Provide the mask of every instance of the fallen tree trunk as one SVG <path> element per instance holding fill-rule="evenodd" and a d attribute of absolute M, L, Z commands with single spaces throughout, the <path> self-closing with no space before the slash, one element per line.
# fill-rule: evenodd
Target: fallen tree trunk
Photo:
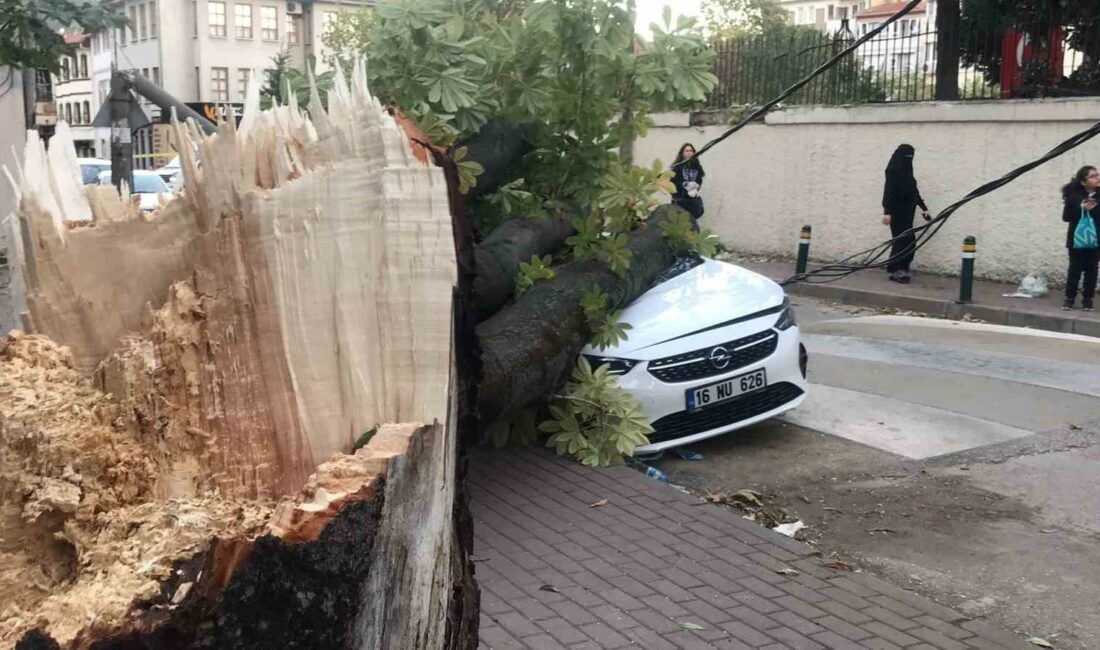
<path fill-rule="evenodd" d="M 308 118 L 293 105 L 259 113 L 258 86 L 250 95 L 239 131 L 227 122 L 214 137 L 175 126 L 187 191 L 152 215 L 140 214 L 111 188 L 81 188 L 75 179 L 75 154 L 66 128 L 60 126 L 48 154 L 32 136 L 20 185 L 31 324 L 42 334 L 12 334 L 0 352 L 0 584 L 11 605 L 0 611 L 0 646 L 88 648 L 474 648 L 478 599 L 472 577 L 470 519 L 456 478 L 459 428 L 470 429 L 475 369 L 454 338 L 471 338 L 470 278 L 460 278 L 447 181 L 427 156 L 366 91 L 365 74 L 357 68 L 350 88 L 340 75 L 325 111 L 316 97 Z M 373 438 L 353 454 L 351 445 L 373 429 Z M 463 272 L 473 267 L 466 234 Z M 204 168 L 190 156 L 198 143 Z"/>
<path fill-rule="evenodd" d="M 580 306 L 581 293 L 589 286 L 596 285 L 609 296 L 612 310 L 622 308 L 650 288 L 656 279 L 674 263 L 675 257 L 656 225 L 668 216 L 672 206 L 665 205 L 656 209 L 647 222 L 647 227 L 630 233 L 628 246 L 632 254 L 630 269 L 623 278 L 612 273 L 604 263 L 595 260 L 575 261 L 555 268 L 555 278 L 539 282 L 513 304 L 478 325 L 477 332 L 482 347 L 483 377 L 479 398 L 481 419 L 487 423 L 546 397 L 565 382 L 590 334 Z"/>
<path fill-rule="evenodd" d="M 532 257 L 551 254 L 563 247 L 566 239 L 575 232 L 573 221 L 577 214 L 569 212 L 557 212 L 537 219 L 516 218 L 506 221 L 491 232 L 475 249 L 476 277 L 474 283 L 475 309 L 478 322 L 483 321 L 494 314 L 514 296 L 516 278 L 522 262 L 530 262 Z"/>
<path fill-rule="evenodd" d="M 486 124 L 474 135 L 458 143 L 457 147 L 467 147 L 467 159 L 478 162 L 484 170 L 477 178 L 477 183 L 467 192 L 466 199 L 472 200 L 495 191 L 502 185 L 514 179 L 517 166 L 525 155 L 534 149 L 534 141 L 538 127 L 538 124 L 511 124 L 498 122 L 491 122 Z"/>

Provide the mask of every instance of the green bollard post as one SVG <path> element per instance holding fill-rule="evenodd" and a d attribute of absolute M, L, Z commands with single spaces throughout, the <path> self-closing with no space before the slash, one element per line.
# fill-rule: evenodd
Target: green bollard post
<path fill-rule="evenodd" d="M 964 239 L 962 250 L 962 263 L 960 281 L 960 289 L 958 303 L 968 303 L 972 302 L 972 296 L 976 250 L 976 238 L 973 236 L 969 236 Z"/>
<path fill-rule="evenodd" d="M 801 274 L 805 273 L 807 269 L 808 258 L 811 239 L 812 229 L 810 225 L 804 225 L 801 229 L 800 234 L 798 252 L 796 266 L 796 273 Z"/>

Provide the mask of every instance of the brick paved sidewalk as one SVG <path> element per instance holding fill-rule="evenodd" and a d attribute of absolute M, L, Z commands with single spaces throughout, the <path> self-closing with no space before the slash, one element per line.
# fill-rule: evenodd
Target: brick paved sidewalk
<path fill-rule="evenodd" d="M 744 520 L 729 509 L 708 504 L 628 468 L 589 469 L 541 450 L 503 451 L 477 451 L 470 465 L 478 580 L 482 590 L 481 646 L 495 650 L 567 648 L 578 650 L 635 646 L 652 650 L 708 648 L 735 649 L 871 648 L 954 649 L 1035 648 L 1009 634 L 864 573 L 842 572 L 825 567 L 810 547 Z M 801 574 L 788 577 L 775 570 L 794 567 Z M 606 506 L 589 507 L 604 498 Z"/>

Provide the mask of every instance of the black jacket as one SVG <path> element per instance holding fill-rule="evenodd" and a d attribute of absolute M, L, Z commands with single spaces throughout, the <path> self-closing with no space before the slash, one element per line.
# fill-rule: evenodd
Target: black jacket
<path fill-rule="evenodd" d="M 674 185 L 673 200 L 693 200 L 698 197 L 689 197 L 685 188 L 684 184 L 692 181 L 698 184 L 701 188 L 705 174 L 700 164 L 694 160 L 690 160 L 680 166 L 675 168 L 672 181 Z"/>
<path fill-rule="evenodd" d="M 893 154 L 885 171 L 885 182 L 882 203 L 884 214 L 911 216 L 916 206 L 920 206 L 923 210 L 927 211 L 927 207 L 920 193 L 913 172 L 912 160 L 913 148 L 908 145 L 901 145 Z"/>
<path fill-rule="evenodd" d="M 1088 193 L 1080 183 L 1074 182 L 1067 186 L 1063 190 L 1064 205 L 1062 219 L 1067 223 L 1066 248 L 1072 249 L 1076 229 L 1081 217 L 1082 209 L 1081 203 L 1088 197 Z M 1095 223 L 1100 224 L 1100 204 L 1088 213 L 1092 216 Z M 1100 194 L 1093 197 L 1100 203 Z"/>

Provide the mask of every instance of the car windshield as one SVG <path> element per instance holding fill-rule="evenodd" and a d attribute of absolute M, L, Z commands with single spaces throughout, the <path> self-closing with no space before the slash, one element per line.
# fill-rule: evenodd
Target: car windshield
<path fill-rule="evenodd" d="M 133 192 L 147 194 L 166 193 L 170 191 L 161 177 L 155 174 L 143 174 L 141 175 L 135 174 L 134 179 Z"/>
<path fill-rule="evenodd" d="M 95 184 L 99 175 L 102 171 L 109 171 L 111 167 L 107 164 L 86 164 L 81 164 L 82 182 L 85 184 Z"/>

